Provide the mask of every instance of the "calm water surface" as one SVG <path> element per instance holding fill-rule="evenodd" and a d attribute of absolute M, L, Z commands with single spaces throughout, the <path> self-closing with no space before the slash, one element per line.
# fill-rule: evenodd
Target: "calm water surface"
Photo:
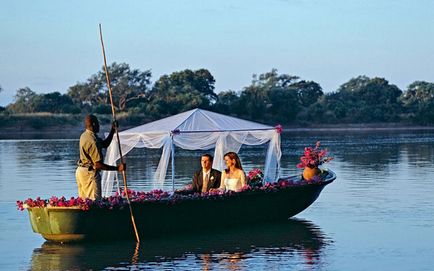
<path fill-rule="evenodd" d="M 137 251 L 133 242 L 62 245 L 47 243 L 38 235 L 32 232 L 27 213 L 16 211 L 15 201 L 29 197 L 76 196 L 75 171 L 75 162 L 78 156 L 78 140 L 6 140 L 0 141 L 0 258 L 0 270 L 156 270 L 185 270 L 404 270 L 434 270 L 434 131 L 404 132 L 378 132 L 284 133 L 282 137 L 282 175 L 291 175 L 300 173 L 295 166 L 304 146 L 320 140 L 336 159 L 326 166 L 336 172 L 338 179 L 326 187 L 317 201 L 294 219 L 277 224 L 263 225 L 248 225 L 241 229 L 222 229 L 196 235 L 174 236 L 162 239 L 145 240 Z M 147 180 L 157 165 L 160 152 L 155 150 L 137 149 L 127 155 L 129 184 L 133 190 L 149 190 L 153 187 Z M 176 187 L 185 185 L 199 164 L 200 152 L 184 151 L 176 149 Z M 243 147 L 240 154 L 245 170 L 263 166 L 266 147 Z M 165 188 L 172 187 L 169 181 Z"/>

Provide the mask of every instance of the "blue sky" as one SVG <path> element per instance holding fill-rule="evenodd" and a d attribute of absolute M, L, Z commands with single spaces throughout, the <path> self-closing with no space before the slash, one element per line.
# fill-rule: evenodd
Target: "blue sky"
<path fill-rule="evenodd" d="M 162 75 L 185 69 L 207 68 L 216 78 L 216 92 L 229 89 L 240 90 L 251 82 L 252 74 L 264 73 L 276 67 L 280 73 L 287 73 L 320 83 L 325 92 L 334 91 L 343 83 L 358 75 L 377 76 L 383 77 L 403 89 L 416 80 L 434 81 L 434 1 L 374 0 L 247 0 L 243 1 L 211 0 L 158 0 L 144 1 L 82 0 L 30 1 L 2 1 L 0 12 L 0 84 L 4 90 L 0 95 L 0 106 L 12 102 L 16 89 L 27 86 L 38 93 L 58 91 L 63 93 L 71 86 L 78 82 L 82 82 L 101 68 L 103 64 L 97 24 L 102 22 L 108 62 L 125 62 L 142 71 L 151 68 L 154 82 Z"/>

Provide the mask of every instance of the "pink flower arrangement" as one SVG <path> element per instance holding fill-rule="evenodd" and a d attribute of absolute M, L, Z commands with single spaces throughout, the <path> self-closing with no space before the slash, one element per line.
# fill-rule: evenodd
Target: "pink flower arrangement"
<path fill-rule="evenodd" d="M 320 165 L 328 162 L 332 160 L 334 158 L 332 157 L 327 156 L 328 150 L 326 149 L 321 149 L 320 146 L 320 141 L 318 141 L 315 146 L 314 148 L 310 147 L 305 147 L 304 150 L 304 155 L 300 157 L 300 162 L 301 163 L 297 164 L 297 168 L 303 168 L 307 167 L 312 168 L 318 167 Z"/>
<path fill-rule="evenodd" d="M 259 169 L 252 169 L 247 175 L 247 184 L 250 186 L 262 186 L 262 184 L 264 176 L 263 172 Z"/>
<path fill-rule="evenodd" d="M 263 174 L 261 170 L 259 169 L 255 169 L 251 170 L 248 174 L 247 178 L 250 180 L 258 179 L 258 178 L 262 180 L 263 176 Z"/>

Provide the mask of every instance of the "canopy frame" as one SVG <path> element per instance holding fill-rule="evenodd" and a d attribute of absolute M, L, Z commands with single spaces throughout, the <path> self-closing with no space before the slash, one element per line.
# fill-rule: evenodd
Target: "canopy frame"
<path fill-rule="evenodd" d="M 175 146 L 189 150 L 206 150 L 214 148 L 214 157 L 213 168 L 220 170 L 224 169 L 223 155 L 230 151 L 238 153 L 242 145 L 257 145 L 269 143 L 264 170 L 264 179 L 268 181 L 275 181 L 279 176 L 281 152 L 280 145 L 280 127 L 273 127 L 212 112 L 200 109 L 195 109 L 133 128 L 119 133 L 122 151 L 125 155 L 134 148 L 162 148 L 162 153 L 157 169 L 154 174 L 153 181 L 154 188 L 161 188 L 165 181 L 170 157 L 172 176 L 171 175 L 172 190 L 175 190 Z M 103 196 L 111 196 L 113 188 L 113 182 L 118 179 L 116 172 L 104 171 L 102 178 Z M 119 154 L 113 146 L 116 140 L 113 140 L 107 151 L 105 163 L 114 165 L 119 158 Z"/>

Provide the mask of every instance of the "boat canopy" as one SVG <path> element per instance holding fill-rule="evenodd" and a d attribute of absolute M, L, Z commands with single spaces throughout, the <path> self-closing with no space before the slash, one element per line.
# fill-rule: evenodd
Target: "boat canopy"
<path fill-rule="evenodd" d="M 162 187 L 166 178 L 167 169 L 171 157 L 172 177 L 172 190 L 174 186 L 174 146 L 189 150 L 204 150 L 215 149 L 213 164 L 213 169 L 224 170 L 224 154 L 230 151 L 238 153 L 242 145 L 257 145 L 269 143 L 264 169 L 264 180 L 275 181 L 279 176 L 281 152 L 280 145 L 280 129 L 273 127 L 197 108 L 188 111 L 129 129 L 119 133 L 122 154 L 125 155 L 134 148 L 162 148 L 162 154 L 157 168 L 154 174 L 153 180 L 155 187 Z M 117 178 L 117 172 L 109 171 L 103 171 L 102 184 L 103 196 L 107 197 L 113 194 L 114 183 Z M 116 136 L 107 150 L 105 164 L 114 165 L 120 158 Z"/>

